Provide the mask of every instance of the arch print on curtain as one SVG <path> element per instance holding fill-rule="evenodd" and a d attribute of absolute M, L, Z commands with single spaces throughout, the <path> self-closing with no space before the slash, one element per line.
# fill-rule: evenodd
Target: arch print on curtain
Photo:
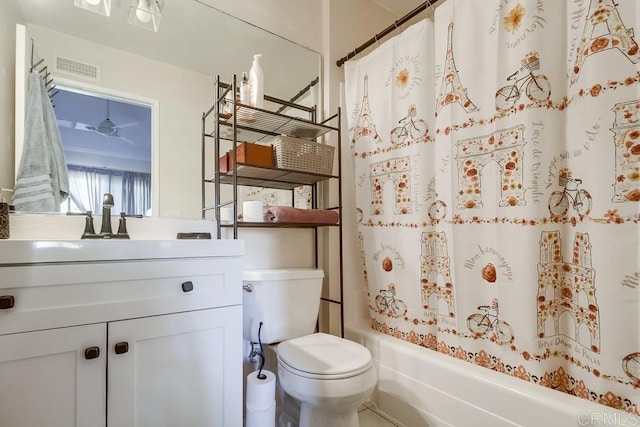
<path fill-rule="evenodd" d="M 634 0 L 443 0 L 431 15 L 385 42 L 363 58 L 345 63 L 346 97 L 354 171 L 359 243 L 372 327 L 389 335 L 511 376 L 639 415 L 640 357 L 640 53 L 636 33 L 640 33 L 640 5 Z"/>

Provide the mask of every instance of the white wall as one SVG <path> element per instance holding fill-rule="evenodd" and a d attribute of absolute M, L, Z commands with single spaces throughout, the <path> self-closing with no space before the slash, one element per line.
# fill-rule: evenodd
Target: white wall
<path fill-rule="evenodd" d="M 15 41 L 16 23 L 21 19 L 16 0 L 2 0 L 0 4 L 0 188 L 13 188 L 14 178 L 14 108 L 15 64 Z"/>

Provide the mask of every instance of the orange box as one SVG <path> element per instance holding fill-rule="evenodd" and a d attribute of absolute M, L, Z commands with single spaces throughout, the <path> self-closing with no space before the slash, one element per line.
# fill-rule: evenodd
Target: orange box
<path fill-rule="evenodd" d="M 225 173 L 229 171 L 229 167 L 230 151 L 219 158 L 219 170 L 221 173 Z"/>
<path fill-rule="evenodd" d="M 253 166 L 266 167 L 268 168 L 273 167 L 274 163 L 273 158 L 273 147 L 269 145 L 263 145 L 246 142 L 240 142 L 237 147 L 237 160 L 238 164 Z M 228 170 L 233 169 L 233 155 L 231 151 L 227 152 L 228 164 Z"/>

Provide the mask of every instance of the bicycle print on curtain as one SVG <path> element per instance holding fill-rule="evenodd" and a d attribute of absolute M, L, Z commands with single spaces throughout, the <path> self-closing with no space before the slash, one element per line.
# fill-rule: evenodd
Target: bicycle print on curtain
<path fill-rule="evenodd" d="M 372 328 L 396 337 L 517 378 L 639 415 L 640 357 L 640 240 L 640 51 L 635 33 L 640 33 L 640 7 L 634 0 L 490 0 L 447 0 L 436 7 L 432 16 L 406 29 L 361 59 L 345 63 L 349 139 L 353 156 L 358 229 Z"/>

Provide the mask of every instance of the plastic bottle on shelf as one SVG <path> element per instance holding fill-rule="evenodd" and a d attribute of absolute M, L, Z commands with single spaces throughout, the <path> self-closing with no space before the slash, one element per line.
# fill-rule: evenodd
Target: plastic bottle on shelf
<path fill-rule="evenodd" d="M 255 54 L 253 58 L 253 62 L 249 72 L 249 78 L 251 91 L 250 96 L 250 105 L 260 108 L 263 108 L 264 92 L 264 75 L 261 67 L 260 60 L 262 56 L 261 54 Z"/>
<path fill-rule="evenodd" d="M 240 82 L 240 87 L 239 91 L 240 103 L 246 105 L 251 105 L 251 99 L 250 82 L 246 72 L 243 72 Z"/>
<path fill-rule="evenodd" d="M 240 82 L 239 89 L 239 100 L 240 104 L 247 105 L 251 105 L 250 92 L 250 84 L 249 79 L 246 72 L 243 72 Z M 237 115 L 239 120 L 247 121 L 251 119 L 253 115 L 253 111 L 248 111 L 249 109 L 245 108 L 241 108 Z"/>

